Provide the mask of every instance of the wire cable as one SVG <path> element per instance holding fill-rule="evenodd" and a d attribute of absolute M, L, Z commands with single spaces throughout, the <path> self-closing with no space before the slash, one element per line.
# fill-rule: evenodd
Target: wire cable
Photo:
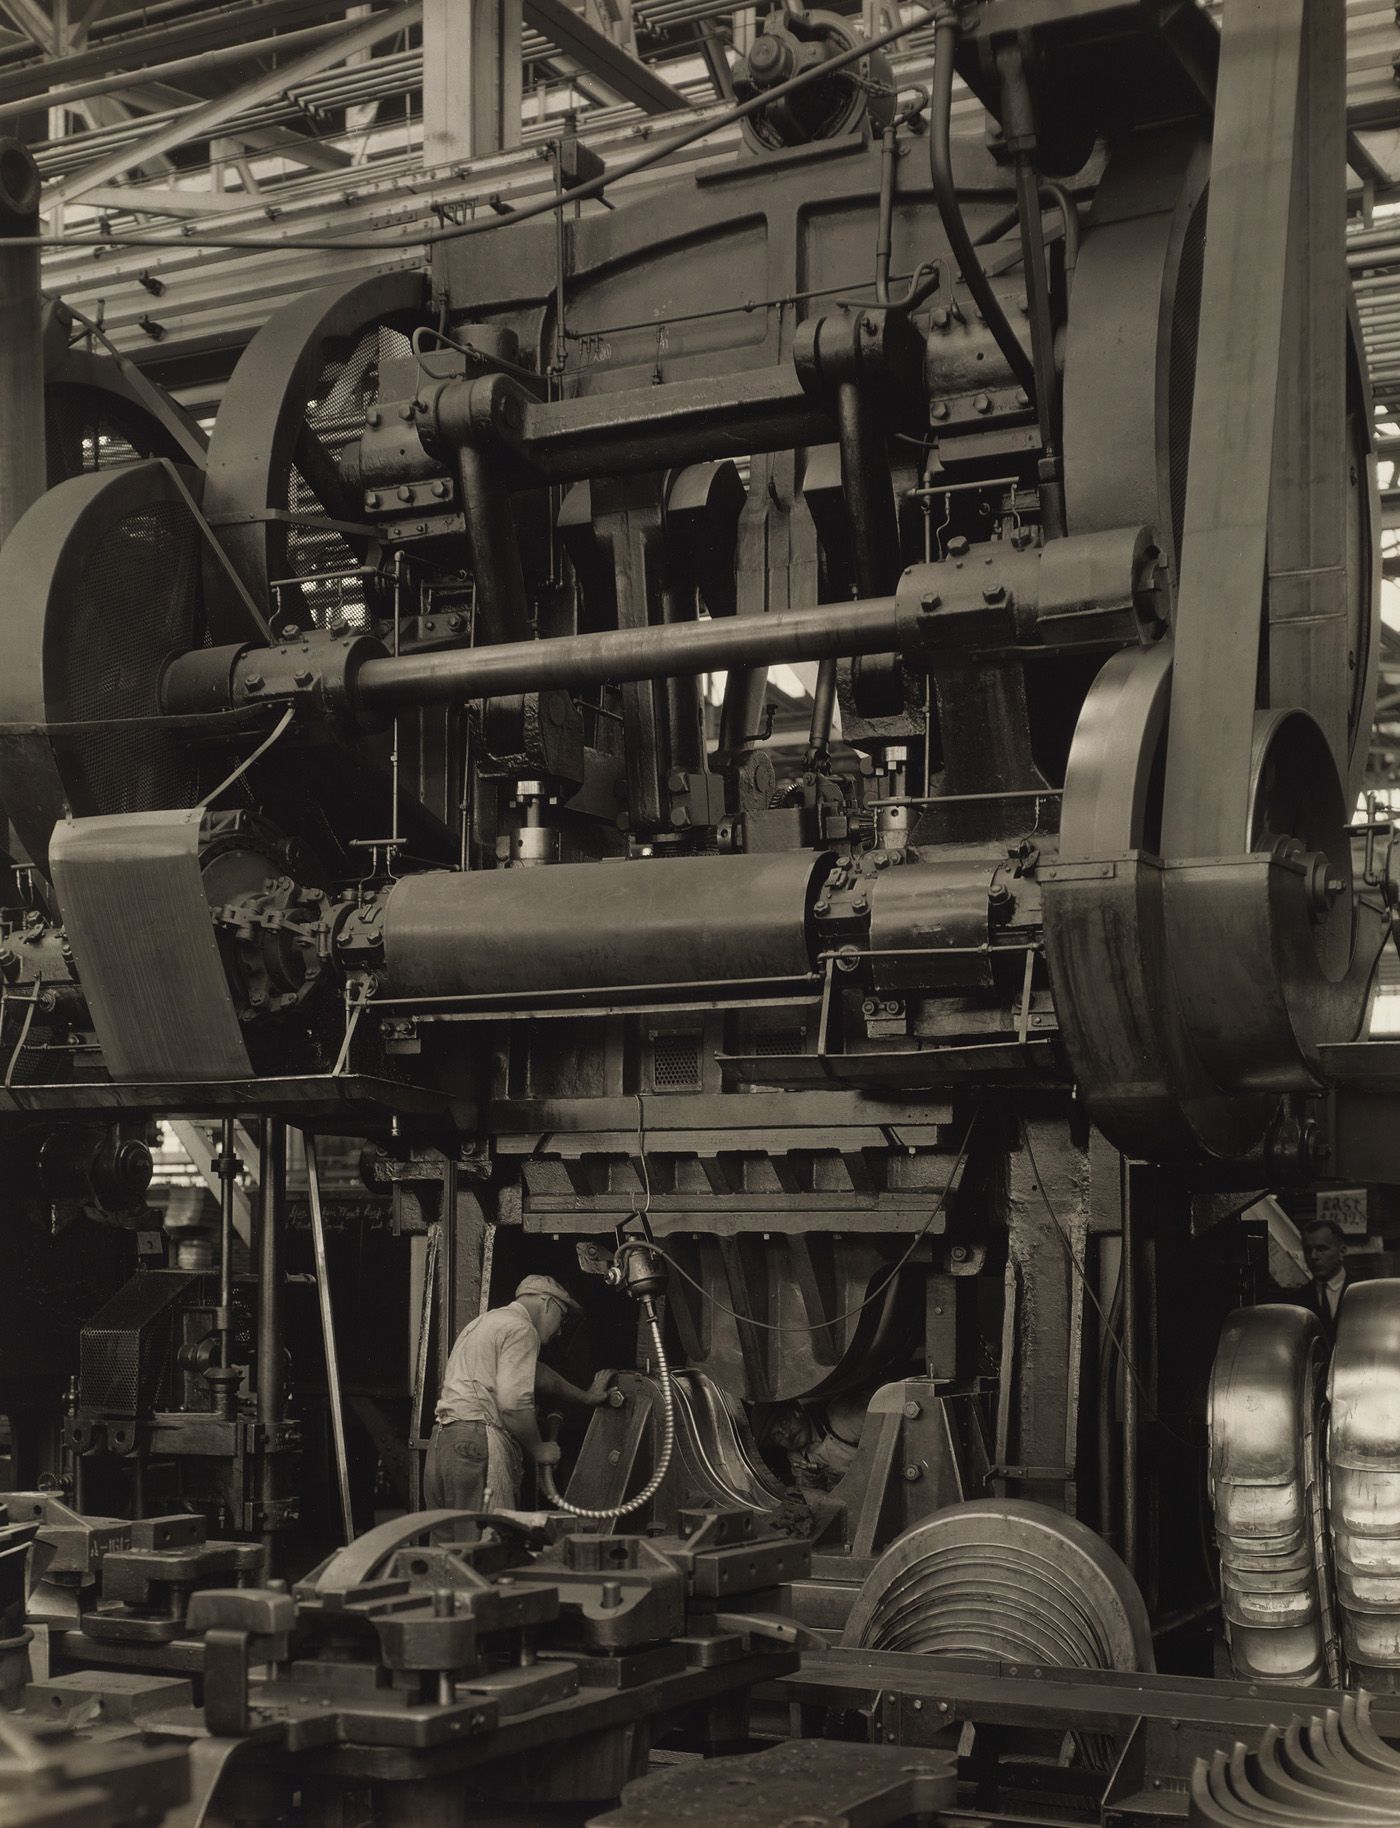
<path fill-rule="evenodd" d="M 1111 1341 L 1146 1408 L 1158 1425 L 1180 1445 L 1192 1452 L 1205 1452 L 1204 1444 L 1191 1441 L 1179 1433 L 1162 1416 L 1136 1366 L 1125 1350 L 1121 1336 L 1112 1323 L 1080 1261 L 1072 1239 L 1061 1222 L 1047 1191 L 1035 1157 L 1028 1126 L 1022 1124 L 1022 1137 L 1037 1189 L 1055 1232 L 1065 1250 L 1072 1269 L 1097 1313 L 1107 1338 Z"/>
<path fill-rule="evenodd" d="M 914 1251 L 927 1235 L 942 1211 L 955 1184 L 960 1184 L 960 1175 L 981 1108 L 970 1119 L 948 1180 L 924 1223 L 899 1258 L 889 1269 L 880 1283 L 852 1308 L 815 1324 L 768 1322 L 740 1313 L 714 1295 L 659 1244 L 653 1240 L 636 1246 L 648 1250 L 661 1258 L 710 1305 L 742 1324 L 772 1332 L 814 1335 L 856 1317 L 881 1296 L 909 1261 Z M 650 1200 L 650 1174 L 643 1174 L 648 1208 Z M 644 1149 L 640 1159 L 645 1169 Z"/>
<path fill-rule="evenodd" d="M 290 237 L 270 241 L 208 234 L 156 237 L 135 234 L 41 235 L 6 238 L 7 247 L 74 248 L 130 247 L 143 248 L 217 248 L 275 252 L 281 250 L 326 250 L 382 253 L 398 249 L 437 245 L 492 231 L 598 198 L 606 187 L 643 172 L 689 146 L 726 129 L 933 22 L 936 8 L 922 6 L 915 16 L 810 67 L 781 83 L 663 140 L 643 152 L 574 187 L 543 196 L 530 203 L 448 227 L 398 238 Z"/>

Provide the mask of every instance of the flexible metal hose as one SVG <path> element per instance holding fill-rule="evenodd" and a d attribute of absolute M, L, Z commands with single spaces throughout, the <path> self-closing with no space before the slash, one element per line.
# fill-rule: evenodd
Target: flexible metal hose
<path fill-rule="evenodd" d="M 639 1509 L 655 1496 L 669 1468 L 674 1444 L 674 1396 L 669 1365 L 665 1353 L 660 1322 L 653 1299 L 647 1295 L 643 1303 L 655 1355 L 662 1398 L 662 1439 L 655 1469 L 643 1490 L 624 1503 L 609 1508 L 588 1508 L 569 1503 L 558 1491 L 552 1466 L 541 1467 L 541 1480 L 546 1498 L 555 1506 L 569 1515 L 588 1520 L 605 1521 L 623 1517 Z"/>
<path fill-rule="evenodd" d="M 1033 365 L 1010 324 L 980 262 L 964 220 L 954 181 L 951 148 L 951 114 L 955 51 L 959 33 L 959 20 L 951 5 L 939 8 L 935 21 L 935 58 L 930 120 L 929 149 L 931 181 L 944 231 L 961 275 L 1019 385 L 1034 398 L 1035 376 Z"/>

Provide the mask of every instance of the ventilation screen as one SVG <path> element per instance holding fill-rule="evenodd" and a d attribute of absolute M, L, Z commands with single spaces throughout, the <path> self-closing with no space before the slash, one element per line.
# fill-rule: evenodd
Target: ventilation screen
<path fill-rule="evenodd" d="M 764 1057 L 786 1056 L 804 1052 L 805 1029 L 791 1029 L 773 1029 L 756 1032 L 751 1038 L 751 1051 L 755 1056 Z"/>
<path fill-rule="evenodd" d="M 652 1083 L 656 1091 L 699 1089 L 701 1083 L 700 1034 L 694 1031 L 679 1033 L 657 1033 L 652 1036 Z"/>
<path fill-rule="evenodd" d="M 181 502 L 161 502 L 130 512 L 109 528 L 88 557 L 71 602 L 63 668 L 64 692 L 52 710 L 59 720 L 83 723 L 111 720 L 111 728 L 68 733 L 57 739 L 69 752 L 65 780 L 73 813 L 82 816 L 188 805 L 195 791 L 194 768 L 165 731 L 139 723 L 156 711 L 155 687 L 168 656 L 199 644 L 197 578 L 199 557 L 197 524 Z"/>

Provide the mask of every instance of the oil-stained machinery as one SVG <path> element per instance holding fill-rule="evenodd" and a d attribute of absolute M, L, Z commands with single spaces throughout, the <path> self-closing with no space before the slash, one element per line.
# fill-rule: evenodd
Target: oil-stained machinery
<path fill-rule="evenodd" d="M 0 247 L 17 298 L 3 369 L 0 794 L 14 839 L 0 962 L 0 1110 L 10 1195 L 0 1370 L 17 1459 L 14 1555 L 38 1570 L 33 1626 L 50 1658 L 25 1713 L 82 1706 L 114 1677 L 191 1747 L 198 1798 L 230 1746 L 252 1748 L 239 1814 L 333 1811 L 363 1781 L 385 1812 L 463 1818 L 469 1767 L 502 1809 L 529 1802 L 521 1758 L 562 1745 L 560 1799 L 615 1796 L 660 1718 L 738 1697 L 806 1646 L 801 1672 L 763 1691 L 789 1730 L 869 1742 L 840 1769 L 899 1809 L 1084 1809 L 1080 1819 L 1173 1819 L 1192 1749 L 1265 1726 L 1288 1699 L 1209 1675 L 1215 1563 L 1207 1506 L 1206 1389 L 1220 1326 L 1253 1286 L 1237 1213 L 1260 1189 L 1392 1174 L 1385 1045 L 1360 1040 L 1395 897 L 1384 827 L 1356 819 L 1374 697 L 1377 560 L 1370 398 L 1345 284 L 1342 0 L 1225 0 L 1222 27 L 1186 0 L 950 0 L 863 37 L 846 16 L 775 6 L 737 74 L 744 146 L 636 195 L 569 135 L 554 148 L 565 207 L 444 227 L 427 269 L 359 277 L 286 307 L 248 345 L 209 435 L 54 306 L 40 322 L 27 246 Z M 372 1515 L 369 1440 L 411 1512 L 444 1349 L 527 1266 L 588 1275 L 588 1352 L 623 1369 L 577 1452 L 550 1537 L 415 1548 L 407 1525 L 325 1552 Z M 214 1124 L 219 1219 L 162 1242 L 141 1215 L 152 1116 Z M 1296 1465 L 1276 1558 L 1225 1566 L 1319 1606 L 1317 1504 Z M 357 1136 L 387 1236 L 328 1228 L 317 1139 Z M 811 730 L 776 770 L 764 712 L 769 667 L 816 662 Z M 394 1324 L 320 1358 L 309 1292 Z M 1267 1373 L 1314 1463 L 1301 1332 Z M 147 1258 L 66 1259 L 60 1198 L 96 1238 L 147 1241 Z M 955 70 L 989 113 L 985 142 L 950 135 Z M 11 230 L 34 209 L 20 162 L 0 163 Z M 934 43 L 932 90 L 904 85 L 910 34 Z M 820 1771 L 768 1753 L 772 1797 Z M 378 1400 L 346 1417 L 340 1389 L 375 1372 Z M 927 1753 L 888 1784 L 879 1741 Z M 1322 1680 L 1318 1653 L 1253 1674 Z M 1390 1688 L 1400 1651 L 1355 1658 Z M 779 1442 L 816 1473 L 796 1496 Z"/>

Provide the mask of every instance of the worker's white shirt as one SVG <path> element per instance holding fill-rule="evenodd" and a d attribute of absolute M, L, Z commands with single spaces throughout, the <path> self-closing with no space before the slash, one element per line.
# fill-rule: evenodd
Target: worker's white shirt
<path fill-rule="evenodd" d="M 541 1340 L 526 1308 L 518 1300 L 474 1318 L 460 1333 L 449 1356 L 436 1413 L 437 1422 L 475 1421 L 502 1428 L 502 1411 L 533 1406 L 536 1369 Z"/>
<path fill-rule="evenodd" d="M 1346 1274 L 1344 1269 L 1339 1269 L 1324 1286 L 1330 1315 L 1335 1318 L 1341 1296 L 1346 1285 Z"/>

